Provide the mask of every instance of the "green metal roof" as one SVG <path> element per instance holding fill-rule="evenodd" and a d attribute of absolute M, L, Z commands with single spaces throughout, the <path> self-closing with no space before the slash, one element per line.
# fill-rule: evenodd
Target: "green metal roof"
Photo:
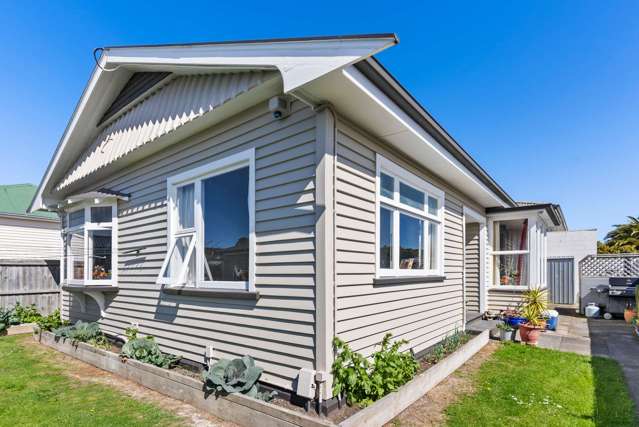
<path fill-rule="evenodd" d="M 32 213 L 26 213 L 37 190 L 37 186 L 30 184 L 15 184 L 13 185 L 0 185 L 0 215 L 4 214 L 34 217 L 39 217 L 47 219 L 58 219 L 57 214 L 50 212 L 40 211 Z"/>

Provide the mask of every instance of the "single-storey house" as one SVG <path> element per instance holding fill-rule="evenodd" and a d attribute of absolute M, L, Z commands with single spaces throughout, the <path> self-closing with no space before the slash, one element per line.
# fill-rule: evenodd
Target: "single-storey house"
<path fill-rule="evenodd" d="M 356 350 L 370 355 L 387 331 L 410 342 L 405 348 L 420 353 L 465 324 L 466 315 L 515 303 L 521 291 L 533 286 L 546 286 L 546 234 L 567 228 L 557 204 L 519 204 L 458 144 L 373 56 L 399 42 L 393 34 L 374 35 L 103 48 L 93 72 L 43 178 L 31 208 L 59 211 L 64 229 L 63 317 L 99 321 L 103 330 L 116 335 L 135 322 L 142 333 L 154 335 L 164 351 L 201 363 L 210 351 L 214 359 L 252 355 L 264 369 L 263 382 L 295 392 L 300 369 L 315 371 L 319 399 L 331 398 L 332 338 L 338 335 Z"/>
<path fill-rule="evenodd" d="M 62 243 L 58 215 L 52 212 L 41 211 L 28 213 L 29 206 L 38 188 L 32 184 L 13 184 L 11 185 L 0 185 L 0 307 L 12 307 L 19 303 L 23 305 L 35 304 L 42 313 L 48 313 L 59 307 L 60 303 L 59 275 Z"/>

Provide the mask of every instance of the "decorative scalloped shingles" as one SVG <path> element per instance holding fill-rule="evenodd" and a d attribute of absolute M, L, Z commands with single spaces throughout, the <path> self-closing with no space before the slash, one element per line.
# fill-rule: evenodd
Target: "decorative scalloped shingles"
<path fill-rule="evenodd" d="M 242 72 L 178 76 L 130 107 L 127 111 L 105 127 L 56 187 L 58 191 L 125 156 L 133 151 L 166 135 L 180 127 L 201 117 L 232 99 L 264 82 L 268 74 L 263 71 Z"/>

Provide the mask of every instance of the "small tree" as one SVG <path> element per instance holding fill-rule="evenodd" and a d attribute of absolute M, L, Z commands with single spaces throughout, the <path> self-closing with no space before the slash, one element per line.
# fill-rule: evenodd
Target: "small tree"
<path fill-rule="evenodd" d="M 629 221 L 627 223 L 614 225 L 614 228 L 606 236 L 603 242 L 597 242 L 598 253 L 639 253 L 639 217 L 628 216 Z"/>

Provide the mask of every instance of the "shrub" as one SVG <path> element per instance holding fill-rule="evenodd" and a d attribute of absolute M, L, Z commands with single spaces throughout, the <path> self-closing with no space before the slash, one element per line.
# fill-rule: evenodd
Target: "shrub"
<path fill-rule="evenodd" d="M 24 306 L 17 302 L 14 310 L 15 316 L 18 320 L 19 323 L 33 323 L 38 321 L 42 316 L 39 312 L 35 304 L 32 304 L 28 306 Z"/>
<path fill-rule="evenodd" d="M 225 359 L 221 359 L 210 367 L 209 371 L 203 375 L 206 393 L 241 393 L 261 400 L 268 401 L 272 399 L 276 392 L 259 392 L 258 381 L 263 371 L 263 369 L 255 365 L 254 359 L 248 355 L 243 357 L 231 360 Z"/>
<path fill-rule="evenodd" d="M 14 310 L 9 308 L 0 308 L 0 334 L 2 334 L 12 325 L 19 323 L 16 317 L 15 318 Z"/>
<path fill-rule="evenodd" d="M 461 332 L 457 329 L 455 329 L 454 333 L 446 337 L 432 349 L 430 353 L 425 358 L 426 362 L 433 364 L 437 363 L 464 344 L 470 339 L 470 335 L 465 332 Z"/>
<path fill-rule="evenodd" d="M 137 338 L 137 329 L 133 328 L 128 328 L 127 331 L 132 332 L 128 329 L 135 329 L 135 333 L 131 334 L 134 338 L 127 341 L 122 348 L 120 355 L 124 358 L 129 358 L 163 368 L 169 368 L 176 364 L 180 359 L 180 357 L 162 353 L 157 344 L 152 336 L 148 336 L 144 338 Z"/>
<path fill-rule="evenodd" d="M 65 325 L 67 323 L 64 321 L 62 321 L 59 308 L 47 316 L 41 316 L 36 322 L 41 331 L 51 331 Z"/>
<path fill-rule="evenodd" d="M 391 343 L 391 334 L 387 333 L 383 338 L 380 350 L 372 354 L 372 362 L 359 353 L 352 351 L 349 346 L 337 337 L 334 338 L 333 343 L 337 355 L 332 367 L 332 372 L 334 377 L 333 388 L 333 394 L 337 396 L 345 396 L 349 404 L 357 404 L 366 406 L 392 392 L 412 379 L 416 373 L 419 365 L 410 353 L 399 351 L 400 347 L 408 342 L 404 340 L 399 340 Z"/>

